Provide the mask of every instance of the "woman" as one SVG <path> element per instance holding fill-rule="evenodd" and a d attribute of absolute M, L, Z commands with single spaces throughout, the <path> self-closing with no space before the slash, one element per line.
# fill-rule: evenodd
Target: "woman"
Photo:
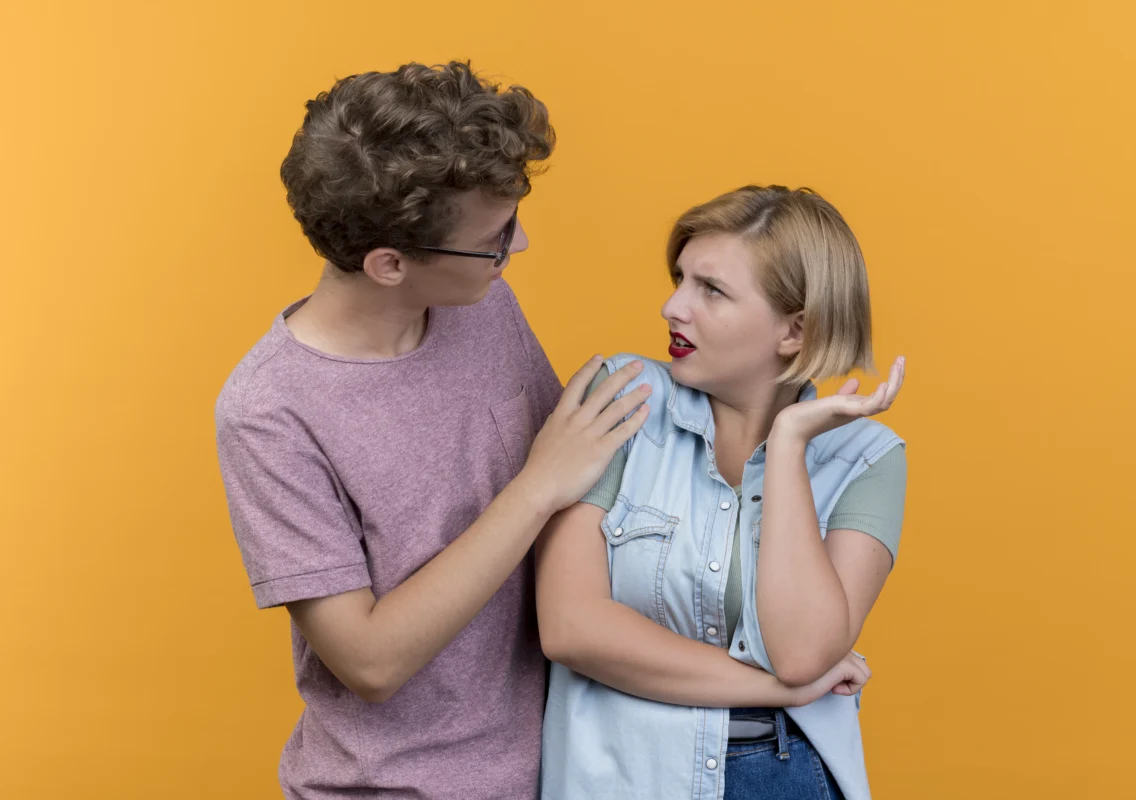
<path fill-rule="evenodd" d="M 903 441 L 870 417 L 890 407 L 903 382 L 903 358 L 871 396 L 858 395 L 852 379 L 832 397 L 817 399 L 813 382 L 872 367 L 867 277 L 858 243 L 837 210 L 813 192 L 751 185 L 688 211 L 672 230 L 667 256 L 675 290 L 661 311 L 669 326 L 671 365 L 642 360 L 651 399 L 648 418 L 590 494 L 552 520 L 537 542 L 537 599 L 542 645 L 553 666 L 544 728 L 543 797 L 555 800 L 583 798 L 869 798 L 858 722 L 859 690 L 871 674 L 852 648 L 894 562 L 907 477 Z M 637 359 L 619 355 L 605 362 L 609 373 Z"/>

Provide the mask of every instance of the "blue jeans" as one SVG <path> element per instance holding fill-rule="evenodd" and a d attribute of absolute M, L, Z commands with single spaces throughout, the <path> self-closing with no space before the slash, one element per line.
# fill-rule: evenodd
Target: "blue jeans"
<path fill-rule="evenodd" d="M 731 741 L 728 746 L 725 761 L 725 787 L 724 800 L 844 800 L 830 773 L 809 741 L 801 735 L 788 729 L 784 711 L 777 709 L 775 713 L 776 738 L 765 741 Z"/>

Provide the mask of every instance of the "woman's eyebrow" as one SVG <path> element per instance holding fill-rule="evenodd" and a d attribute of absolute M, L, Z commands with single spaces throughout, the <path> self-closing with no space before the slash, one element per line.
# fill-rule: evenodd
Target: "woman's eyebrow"
<path fill-rule="evenodd" d="M 728 284 L 718 278 L 696 271 L 684 273 L 688 279 L 693 279 L 707 286 L 723 291 L 728 288 Z"/>
<path fill-rule="evenodd" d="M 723 287 L 728 286 L 728 283 L 717 277 L 711 275 L 694 267 L 689 268 L 685 267 L 680 263 L 676 263 L 671 270 L 672 274 L 680 274 L 687 278 L 693 279 L 716 287 Z"/>

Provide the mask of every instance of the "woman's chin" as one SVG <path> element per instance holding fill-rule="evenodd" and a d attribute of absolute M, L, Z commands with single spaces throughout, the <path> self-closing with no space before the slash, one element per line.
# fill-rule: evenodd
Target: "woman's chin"
<path fill-rule="evenodd" d="M 671 357 L 671 376 L 675 381 L 688 387 L 697 389 L 698 378 L 697 374 L 697 370 L 691 368 L 691 365 L 684 359 Z"/>

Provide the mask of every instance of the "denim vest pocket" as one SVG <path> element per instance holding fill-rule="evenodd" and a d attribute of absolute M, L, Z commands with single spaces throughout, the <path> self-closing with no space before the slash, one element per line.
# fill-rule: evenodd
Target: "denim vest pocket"
<path fill-rule="evenodd" d="M 663 576 L 672 538 L 678 519 L 649 506 L 630 506 L 621 497 L 612 512 L 605 517 L 601 526 L 609 547 L 610 571 L 613 599 L 636 610 L 659 624 L 666 625 L 663 598 Z"/>
<path fill-rule="evenodd" d="M 609 544 L 614 548 L 643 537 L 649 537 L 655 541 L 664 542 L 669 540 L 679 520 L 649 506 L 634 506 L 620 502 L 611 514 L 606 515 L 601 526 Z M 619 505 L 621 505 L 626 512 L 619 516 Z"/>

